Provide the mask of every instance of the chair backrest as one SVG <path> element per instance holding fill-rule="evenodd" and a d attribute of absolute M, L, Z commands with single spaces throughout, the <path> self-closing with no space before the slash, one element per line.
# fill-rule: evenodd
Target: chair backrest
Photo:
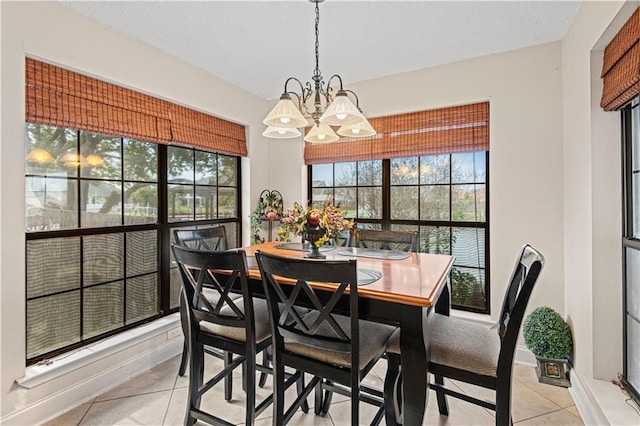
<path fill-rule="evenodd" d="M 338 232 L 338 235 L 336 239 L 335 244 L 337 246 L 350 246 L 351 243 L 352 233 L 350 229 L 346 229 Z"/>
<path fill-rule="evenodd" d="M 514 267 L 504 298 L 498 325 L 498 333 L 502 341 L 498 368 L 501 372 L 501 366 L 511 368 L 515 347 L 525 311 L 534 286 L 544 264 L 544 257 L 536 249 L 526 244 L 522 249 Z"/>
<path fill-rule="evenodd" d="M 379 249 L 396 250 L 410 252 L 416 252 L 418 245 L 418 232 L 410 232 L 383 230 L 357 229 L 354 233 L 352 240 L 352 245 L 358 247 Z"/>
<path fill-rule="evenodd" d="M 356 260 L 341 260 L 319 261 L 287 258 L 263 252 L 257 250 L 256 257 L 261 273 L 264 288 L 272 321 L 272 334 L 276 339 L 276 349 L 282 348 L 283 339 L 313 347 L 340 352 L 351 352 L 351 365 L 357 366 L 359 361 L 358 346 L 359 337 L 357 275 Z M 336 322 L 334 309 L 345 292 L 349 292 L 349 302 L 351 318 L 349 331 Z M 293 309 L 294 305 L 301 301 L 320 313 L 313 321 L 304 321 L 297 311 Z M 335 283 L 338 287 L 328 294 L 323 292 L 317 293 L 308 282 Z M 288 283 L 281 284 L 277 279 L 288 278 Z"/>
<path fill-rule="evenodd" d="M 226 233 L 226 228 L 223 226 L 217 226 L 215 227 L 193 229 L 178 229 L 174 230 L 174 237 L 177 244 L 184 247 L 194 248 L 198 250 L 219 251 L 223 251 L 228 250 L 229 246 Z"/>
<path fill-rule="evenodd" d="M 222 252 L 205 251 L 182 247 L 174 244 L 172 248 L 183 282 L 183 288 L 193 327 L 200 321 L 204 321 L 225 326 L 247 328 L 247 342 L 251 337 L 255 338 L 253 325 L 254 321 L 253 307 L 247 280 L 247 267 L 245 251 L 241 250 Z M 234 287 L 241 290 L 244 297 L 240 299 L 231 297 L 231 291 Z"/>

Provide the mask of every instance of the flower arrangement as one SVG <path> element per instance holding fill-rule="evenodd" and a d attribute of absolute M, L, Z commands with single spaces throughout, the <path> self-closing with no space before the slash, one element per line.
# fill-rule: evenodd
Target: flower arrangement
<path fill-rule="evenodd" d="M 309 234 L 310 230 L 319 231 L 325 230 L 314 242 L 316 247 L 320 247 L 329 241 L 330 238 L 337 238 L 340 231 L 351 229 L 354 225 L 354 219 L 345 219 L 345 213 L 341 210 L 339 205 L 333 205 L 333 197 L 328 195 L 321 209 L 301 205 L 300 203 L 294 202 L 293 209 L 287 211 L 281 219 L 281 227 L 277 234 L 281 240 L 289 240 L 290 234 L 297 235 L 302 235 Z"/>

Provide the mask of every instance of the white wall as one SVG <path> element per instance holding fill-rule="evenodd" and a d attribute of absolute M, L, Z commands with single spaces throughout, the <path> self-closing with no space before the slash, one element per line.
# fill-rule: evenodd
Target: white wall
<path fill-rule="evenodd" d="M 349 87 L 357 92 L 365 114 L 370 117 L 390 115 L 490 100 L 490 202 L 491 312 L 494 319 L 499 312 L 506 285 L 518 252 L 523 244 L 530 243 L 544 254 L 547 262 L 529 306 L 550 305 L 562 313 L 564 308 L 563 278 L 564 274 L 563 201 L 563 183 L 561 53 L 559 42 L 539 46 L 362 82 Z M 285 194 L 300 194 L 300 181 L 290 175 L 301 170 L 302 154 L 297 154 L 301 141 L 278 141 L 270 145 L 271 159 L 270 181 Z M 275 158 L 286 158 L 286 164 L 275 169 Z"/>
<path fill-rule="evenodd" d="M 266 164 L 268 159 L 267 144 L 261 135 L 263 128 L 261 121 L 267 111 L 263 100 L 161 52 L 129 39 L 76 14 L 54 2 L 4 2 L 0 3 L 2 30 L 1 60 L 2 64 L 1 89 L 2 121 L 0 155 L 0 260 L 0 319 L 1 323 L 0 376 L 1 417 L 26 407 L 75 383 L 82 382 L 108 366 L 118 364 L 161 342 L 149 341 L 95 364 L 30 390 L 18 388 L 13 381 L 23 376 L 25 369 L 25 290 L 24 186 L 24 70 L 25 56 L 35 57 L 73 70 L 197 109 L 248 126 L 250 159 L 259 157 L 259 161 L 243 160 L 243 177 L 247 190 L 242 194 L 244 242 L 248 243 L 249 227 L 247 218 L 268 175 Z"/>
<path fill-rule="evenodd" d="M 622 370 L 621 205 L 620 118 L 619 112 L 603 112 L 599 105 L 602 87 L 600 76 L 603 48 L 638 6 L 638 1 L 626 2 L 585 2 L 580 10 L 563 42 L 564 152 L 565 200 L 565 254 L 566 258 L 565 277 L 566 313 L 575 337 L 575 371 L 586 378 L 611 379 Z"/>

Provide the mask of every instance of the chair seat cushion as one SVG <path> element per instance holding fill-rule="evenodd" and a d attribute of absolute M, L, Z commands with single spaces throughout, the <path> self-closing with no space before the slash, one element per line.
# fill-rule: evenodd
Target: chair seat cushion
<path fill-rule="evenodd" d="M 266 300 L 254 298 L 253 301 L 255 326 L 256 342 L 261 342 L 271 336 L 269 311 Z M 220 325 L 205 321 L 200 321 L 200 329 L 205 332 L 225 337 L 234 340 L 243 342 L 246 341 L 246 335 L 245 328 L 241 327 L 235 327 Z M 220 315 L 236 316 L 235 312 L 227 305 L 220 310 Z M 234 300 L 237 307 L 244 313 L 244 303 L 240 298 Z"/>
<path fill-rule="evenodd" d="M 396 329 L 397 327 L 360 320 L 359 325 L 359 369 L 361 370 L 373 359 L 383 353 L 387 341 Z M 298 343 L 289 342 L 285 339 L 285 349 L 290 352 L 324 362 L 342 367 L 351 368 L 351 352 L 341 352 L 318 348 Z M 338 315 L 332 315 L 345 333 L 350 336 L 350 326 L 351 318 Z M 316 336 L 337 337 L 332 328 L 325 322 L 318 329 Z M 312 310 L 302 318 L 306 324 L 312 324 L 319 315 L 318 311 Z"/>
<path fill-rule="evenodd" d="M 495 330 L 463 320 L 438 314 L 433 314 L 428 321 L 429 340 L 431 348 L 431 363 L 443 365 L 487 376 L 496 377 L 498 360 L 500 349 L 500 338 Z M 387 346 L 387 352 L 400 354 L 400 333 L 398 330 L 391 338 Z"/>
<path fill-rule="evenodd" d="M 205 296 L 211 303 L 215 304 L 220 298 L 220 292 L 217 290 L 212 288 L 204 287 L 202 288 L 203 292 Z M 242 296 L 241 294 L 234 293 L 230 293 L 228 297 L 233 300 L 243 297 Z"/>

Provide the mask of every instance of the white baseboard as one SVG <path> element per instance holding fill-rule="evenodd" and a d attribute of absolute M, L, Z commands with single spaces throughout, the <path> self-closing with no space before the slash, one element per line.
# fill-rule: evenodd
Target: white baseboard
<path fill-rule="evenodd" d="M 169 340 L 173 338 L 182 338 L 179 315 L 177 312 L 127 331 L 122 332 L 110 337 L 53 358 L 44 364 L 35 364 L 27 367 L 23 377 L 16 379 L 16 384 L 27 389 L 35 388 L 55 379 L 90 365 L 100 360 L 140 344 L 146 340 L 155 339 L 164 334 Z"/>
<path fill-rule="evenodd" d="M 39 424 L 56 417 L 92 399 L 110 389 L 130 379 L 137 372 L 147 371 L 150 367 L 159 364 L 181 353 L 184 341 L 180 338 L 176 338 L 128 360 L 127 362 L 101 372 L 60 391 L 52 394 L 26 407 L 0 419 L 0 423 L 4 425 L 26 425 Z"/>
<path fill-rule="evenodd" d="M 573 370 L 571 372 L 571 387 L 568 389 L 571 395 L 582 419 L 585 425 L 609 425 L 610 423 L 602 410 L 593 394 L 590 392 L 589 388 L 585 386 L 580 375 Z"/>
<path fill-rule="evenodd" d="M 537 364 L 535 356 L 529 349 L 525 346 L 517 345 L 516 350 L 514 358 L 516 363 L 523 365 L 534 366 Z"/>
<path fill-rule="evenodd" d="M 584 377 L 572 369 L 571 376 L 572 387 L 569 389 L 578 410 L 583 419 L 585 425 L 613 425 L 620 426 L 625 425 L 636 426 L 640 425 L 640 413 L 627 401 L 629 397 L 616 385 L 609 380 L 600 380 L 589 377 Z"/>

